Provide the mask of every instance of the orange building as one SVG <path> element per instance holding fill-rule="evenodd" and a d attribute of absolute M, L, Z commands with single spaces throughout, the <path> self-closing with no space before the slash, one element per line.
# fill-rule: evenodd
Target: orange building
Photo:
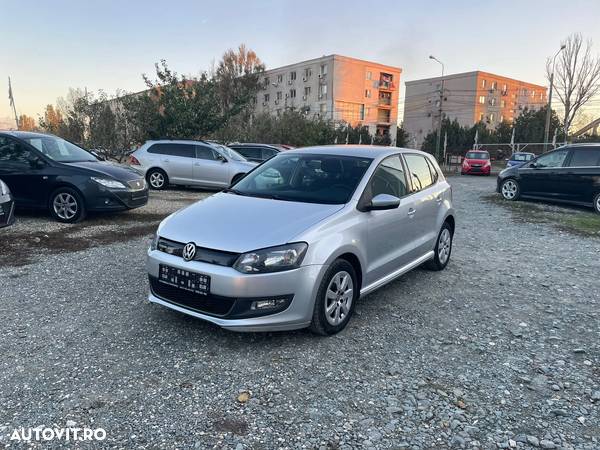
<path fill-rule="evenodd" d="M 389 135 L 391 139 L 395 140 L 398 115 L 398 97 L 401 69 L 395 67 L 338 55 L 330 55 L 266 71 L 263 80 L 263 88 L 256 98 L 256 112 L 267 112 L 276 115 L 289 108 L 298 109 L 308 115 L 332 120 L 340 124 L 360 125 L 367 126 L 372 135 Z"/>
<path fill-rule="evenodd" d="M 452 120 L 456 119 L 462 126 L 471 126 L 481 121 L 491 128 L 496 128 L 502 121 L 511 122 L 525 110 L 537 110 L 547 105 L 546 87 L 482 71 L 463 73 L 406 82 L 406 88 L 403 127 L 415 141 L 415 145 L 419 147 L 427 134 L 435 130 L 440 119 L 440 93 L 443 87 L 442 117 Z"/>

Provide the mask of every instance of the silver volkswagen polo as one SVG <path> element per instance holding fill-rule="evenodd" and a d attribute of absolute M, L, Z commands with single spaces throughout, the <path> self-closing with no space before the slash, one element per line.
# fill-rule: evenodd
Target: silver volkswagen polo
<path fill-rule="evenodd" d="M 449 262 L 455 225 L 451 188 L 434 159 L 428 154 L 415 150 L 386 147 L 356 146 L 325 146 L 286 151 L 263 163 L 228 189 L 176 212 L 162 222 L 148 252 L 147 266 L 150 285 L 150 301 L 235 331 L 272 331 L 310 327 L 314 332 L 325 335 L 337 333 L 347 325 L 359 296 L 368 294 L 423 263 L 432 270 L 442 270 Z"/>

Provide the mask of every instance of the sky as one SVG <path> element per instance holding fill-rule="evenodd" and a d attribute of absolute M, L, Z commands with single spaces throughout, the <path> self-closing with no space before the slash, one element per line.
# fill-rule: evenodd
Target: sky
<path fill-rule="evenodd" d="M 402 67 L 401 82 L 440 75 L 440 66 L 427 58 L 431 53 L 444 62 L 447 73 L 481 70 L 545 85 L 545 58 L 552 56 L 569 33 L 578 32 L 595 41 L 595 50 L 600 53 L 600 0 L 595 0 L 447 1 L 405 1 L 371 2 L 350 0 L 206 1 L 179 0 L 175 2 L 126 0 L 83 1 L 63 0 L 30 1 L 0 0 L 0 123 L 12 116 L 8 99 L 8 77 L 11 77 L 17 112 L 37 118 L 46 105 L 67 94 L 69 88 L 87 88 L 89 92 L 103 90 L 111 96 L 118 90 L 132 92 L 144 89 L 142 73 L 152 74 L 155 62 L 164 58 L 177 73 L 193 75 L 209 68 L 227 50 L 245 42 L 270 68 L 334 53 Z"/>

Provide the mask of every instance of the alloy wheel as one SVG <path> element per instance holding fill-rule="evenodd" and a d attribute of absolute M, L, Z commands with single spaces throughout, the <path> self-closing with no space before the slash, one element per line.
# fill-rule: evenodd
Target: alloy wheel
<path fill-rule="evenodd" d="M 440 234 L 438 245 L 438 258 L 441 264 L 445 264 L 450 256 L 452 241 L 452 237 L 450 231 L 445 227 Z"/>
<path fill-rule="evenodd" d="M 149 177 L 149 181 L 152 187 L 158 189 L 162 188 L 165 182 L 165 179 L 163 174 L 159 172 L 152 172 Z"/>
<path fill-rule="evenodd" d="M 505 199 L 512 200 L 516 197 L 518 189 L 517 183 L 515 181 L 511 180 L 506 180 L 502 185 L 502 194 Z"/>
<path fill-rule="evenodd" d="M 76 215 L 78 211 L 78 204 L 76 198 L 68 192 L 63 192 L 56 195 L 53 202 L 53 208 L 55 213 L 60 219 L 65 220 L 72 220 Z"/>
<path fill-rule="evenodd" d="M 329 284 L 326 292 L 326 296 L 324 304 L 326 318 L 329 324 L 336 326 L 346 319 L 351 309 L 354 294 L 353 289 L 353 283 L 351 275 L 345 271 L 340 271 L 333 276 Z"/>

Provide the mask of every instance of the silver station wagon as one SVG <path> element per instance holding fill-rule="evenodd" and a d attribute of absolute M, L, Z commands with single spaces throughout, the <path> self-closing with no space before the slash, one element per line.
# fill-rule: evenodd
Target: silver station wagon
<path fill-rule="evenodd" d="M 455 225 L 451 188 L 431 155 L 415 150 L 386 147 L 356 146 L 324 146 L 285 151 L 265 162 L 228 189 L 178 211 L 162 221 L 148 252 L 147 267 L 150 285 L 150 301 L 235 331 L 266 331 L 295 329 L 307 327 L 318 334 L 329 335 L 340 331 L 347 325 L 359 297 L 369 293 L 422 264 L 433 270 L 442 270 L 449 262 Z"/>

